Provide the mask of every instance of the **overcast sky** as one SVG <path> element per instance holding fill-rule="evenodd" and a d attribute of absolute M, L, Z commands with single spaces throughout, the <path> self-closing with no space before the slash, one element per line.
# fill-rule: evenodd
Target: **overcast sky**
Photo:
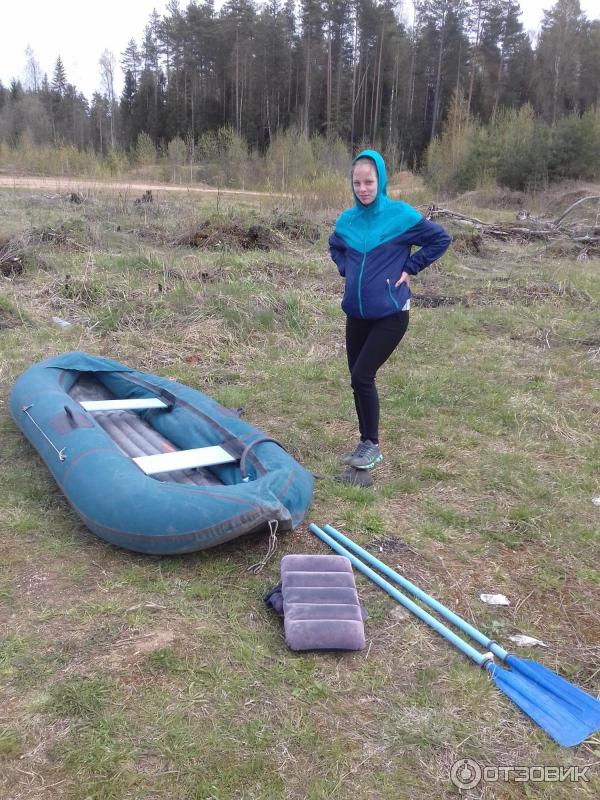
<path fill-rule="evenodd" d="M 0 80 L 7 87 L 13 78 L 25 79 L 26 47 L 31 47 L 43 73 L 47 72 L 50 80 L 59 54 L 66 69 L 67 80 L 72 83 L 90 99 L 95 90 L 101 90 L 99 59 L 105 49 L 112 51 L 119 65 L 121 55 L 131 37 L 140 45 L 144 29 L 154 8 L 163 16 L 169 0 L 10 0 L 5 0 L 0 17 Z M 543 10 L 552 7 L 554 0 L 520 0 L 523 11 L 522 20 L 526 30 L 537 30 L 542 19 Z M 599 17 L 598 0 L 581 0 L 581 6 L 589 18 Z M 122 75 L 118 65 L 115 77 L 116 89 L 120 94 L 122 86 Z M 183 8 L 187 4 L 185 0 L 179 4 Z M 214 3 L 218 8 L 222 3 L 218 0 Z"/>

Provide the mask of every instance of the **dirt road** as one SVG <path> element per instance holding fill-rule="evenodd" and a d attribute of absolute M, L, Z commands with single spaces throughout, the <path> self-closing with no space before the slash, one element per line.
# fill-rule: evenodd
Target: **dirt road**
<path fill-rule="evenodd" d="M 230 189 L 221 189 L 201 184 L 191 185 L 179 185 L 149 182 L 128 182 L 104 180 L 93 180 L 76 177 L 53 177 L 0 175 L 0 188 L 31 189 L 43 189 L 48 191 L 63 192 L 92 190 L 97 191 L 122 191 L 138 194 L 150 189 L 153 193 L 160 192 L 179 192 L 246 196 L 250 198 L 282 198 L 291 196 L 283 193 L 269 193 Z"/>

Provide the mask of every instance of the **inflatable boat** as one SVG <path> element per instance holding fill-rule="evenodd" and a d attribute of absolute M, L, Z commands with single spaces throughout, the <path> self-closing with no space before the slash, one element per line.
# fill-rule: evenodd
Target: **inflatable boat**
<path fill-rule="evenodd" d="M 167 379 L 133 370 L 115 361 L 73 351 L 32 366 L 17 379 L 10 396 L 11 415 L 47 465 L 64 494 L 88 528 L 101 538 L 124 549 L 150 554 L 174 554 L 206 549 L 277 523 L 277 531 L 290 530 L 300 523 L 311 501 L 313 478 L 280 444 L 197 390 Z"/>

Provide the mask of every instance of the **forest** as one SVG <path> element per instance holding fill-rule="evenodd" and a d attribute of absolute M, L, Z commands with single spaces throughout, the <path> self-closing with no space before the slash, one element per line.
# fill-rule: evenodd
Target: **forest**
<path fill-rule="evenodd" d="M 535 42 L 523 28 L 517 0 L 414 0 L 408 15 L 395 0 L 272 0 L 230 0 L 217 10 L 213 0 L 188 3 L 184 9 L 174 0 L 162 17 L 156 11 L 150 16 L 141 43 L 133 39 L 119 56 L 104 50 L 98 66 L 103 89 L 88 100 L 67 75 L 59 54 L 52 75 L 42 74 L 33 50 L 26 51 L 25 80 L 14 79 L 8 87 L 0 84 L 0 145 L 14 148 L 24 141 L 32 145 L 69 146 L 119 165 L 119 158 L 153 159 L 158 154 L 184 163 L 216 153 L 225 156 L 232 147 L 264 155 L 285 132 L 307 139 L 322 136 L 331 152 L 354 152 L 366 143 L 381 147 L 392 167 L 427 168 L 435 177 L 446 158 L 444 135 L 456 168 L 457 141 L 461 142 L 460 167 L 444 177 L 462 189 L 481 178 L 478 163 L 485 159 L 488 173 L 515 188 L 549 177 L 596 177 L 600 155 L 600 121 L 597 111 L 600 89 L 600 19 L 588 20 L 576 0 L 559 0 L 545 13 Z M 489 142 L 504 139 L 507 158 L 523 129 L 531 141 L 521 160 L 533 170 L 502 177 L 502 155 L 490 150 Z M 124 85 L 120 94 L 116 91 L 118 66 L 124 71 Z"/>

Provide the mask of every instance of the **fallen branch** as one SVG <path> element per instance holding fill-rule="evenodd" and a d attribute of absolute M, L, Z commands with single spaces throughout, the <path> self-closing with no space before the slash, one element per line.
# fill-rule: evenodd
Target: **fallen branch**
<path fill-rule="evenodd" d="M 431 216 L 445 215 L 455 219 L 465 221 L 471 224 L 473 224 L 485 226 L 487 224 L 476 218 L 467 216 L 458 212 L 455 212 L 448 209 L 439 208 L 432 204 L 428 208 L 427 218 L 431 218 Z"/>
<path fill-rule="evenodd" d="M 559 217 L 553 224 L 557 228 L 564 218 L 575 208 L 581 204 L 588 201 L 596 200 L 600 202 L 600 196 L 587 196 L 580 199 L 567 208 Z"/>
<path fill-rule="evenodd" d="M 569 226 L 560 224 L 572 210 L 584 202 L 595 200 L 600 201 L 600 196 L 590 196 L 581 199 L 574 203 L 555 221 L 532 218 L 528 213 L 518 214 L 519 224 L 515 225 L 511 224 L 487 223 L 477 218 L 431 204 L 426 211 L 426 218 L 447 217 L 453 220 L 457 225 L 472 227 L 483 235 L 504 240 L 514 238 L 553 240 L 568 239 L 586 246 L 595 246 L 600 240 L 597 227 L 593 226 L 586 232 L 586 228 L 579 224 L 573 224 Z"/>

